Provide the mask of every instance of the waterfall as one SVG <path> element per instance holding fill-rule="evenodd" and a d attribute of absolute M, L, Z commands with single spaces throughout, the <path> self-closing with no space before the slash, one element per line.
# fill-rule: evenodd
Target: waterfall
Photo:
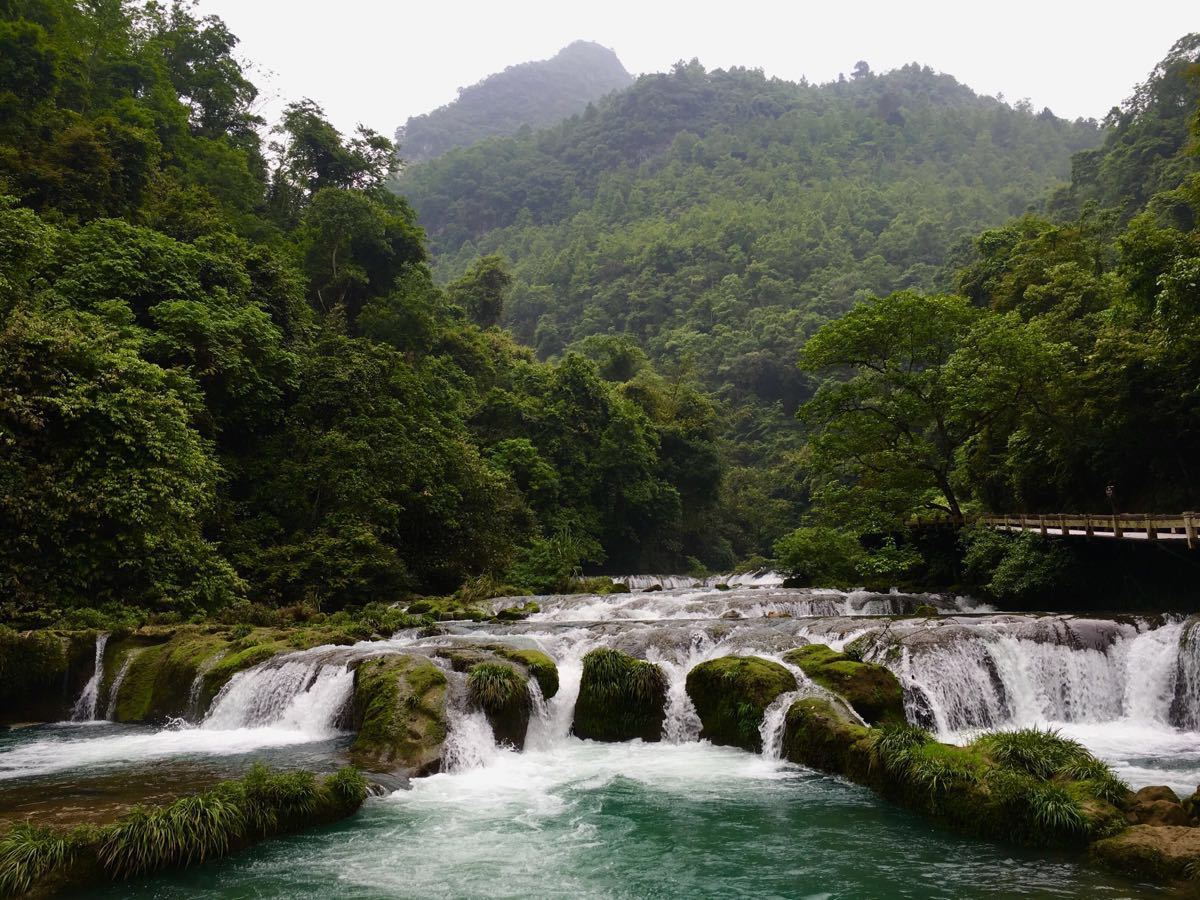
<path fill-rule="evenodd" d="M 196 721 L 202 719 L 201 699 L 206 676 L 210 673 L 219 661 L 226 655 L 223 651 L 208 657 L 202 661 L 190 686 L 188 704 L 185 716 L 192 721 Z"/>
<path fill-rule="evenodd" d="M 94 670 L 91 677 L 84 687 L 72 710 L 71 721 L 96 721 L 97 705 L 100 685 L 104 673 L 103 668 L 105 650 L 109 636 L 109 633 L 99 633 L 96 638 Z"/>
<path fill-rule="evenodd" d="M 353 686 L 353 670 L 341 662 L 326 662 L 324 655 L 294 654 L 279 661 L 270 661 L 234 675 L 214 700 L 201 725 L 204 729 L 227 730 L 268 727 L 282 728 L 307 733 L 315 737 L 330 736 L 336 733 L 338 720 L 350 697 Z"/>
<path fill-rule="evenodd" d="M 447 712 L 448 732 L 443 750 L 442 769 L 448 772 L 458 772 L 486 766 L 499 752 L 491 725 L 482 711 L 476 710 L 468 711 L 453 705 Z"/>
<path fill-rule="evenodd" d="M 1195 728 L 1196 687 L 1200 685 L 1200 659 L 1181 622 L 1170 622 L 1159 627 L 1116 637 L 1109 645 L 1086 646 L 1074 633 L 1054 634 L 1053 641 L 978 630 L 951 634 L 946 641 L 901 646 L 899 652 L 877 643 L 869 658 L 892 668 L 905 688 L 906 710 L 910 719 L 945 735 L 976 729 L 1049 723 L 1097 724 L 1119 720 Z"/>
<path fill-rule="evenodd" d="M 119 669 L 108 691 L 108 702 L 105 717 L 107 721 L 112 721 L 115 715 L 120 689 L 132 663 L 139 654 L 140 650 L 131 649 L 127 652 Z"/>
<path fill-rule="evenodd" d="M 799 698 L 809 692 L 802 690 L 781 693 L 765 710 L 759 729 L 762 745 L 762 754 L 767 760 L 782 760 L 786 719 L 786 715 L 792 704 Z"/>

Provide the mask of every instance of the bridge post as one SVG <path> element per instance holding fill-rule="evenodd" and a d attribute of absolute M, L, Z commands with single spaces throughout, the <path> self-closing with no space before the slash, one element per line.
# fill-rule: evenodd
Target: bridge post
<path fill-rule="evenodd" d="M 1152 541 L 1157 539 L 1157 532 L 1154 523 L 1153 514 L 1145 514 L 1146 526 L 1146 533 L 1147 539 Z"/>
<path fill-rule="evenodd" d="M 1043 538 L 1047 536 L 1047 532 L 1046 515 L 1039 515 L 1039 526 L 1040 534 Z"/>
<path fill-rule="evenodd" d="M 1090 514 L 1085 514 L 1085 533 L 1086 537 L 1090 538 L 1094 537 L 1094 530 L 1092 522 L 1092 518 Z"/>
<path fill-rule="evenodd" d="M 1119 539 L 1123 537 L 1123 530 L 1121 526 L 1119 516 L 1114 513 L 1112 518 L 1114 538 Z"/>
<path fill-rule="evenodd" d="M 1070 531 L 1066 515 L 1062 513 L 1060 517 L 1061 521 L 1061 531 L 1063 537 L 1070 537 Z"/>
<path fill-rule="evenodd" d="M 1197 538 L 1196 515 L 1193 511 L 1183 513 L 1187 543 L 1189 550 L 1195 550 L 1197 546 Z"/>

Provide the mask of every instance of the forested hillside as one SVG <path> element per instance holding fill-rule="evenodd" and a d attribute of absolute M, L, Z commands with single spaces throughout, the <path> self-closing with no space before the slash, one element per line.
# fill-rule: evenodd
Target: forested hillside
<path fill-rule="evenodd" d="M 733 462 L 728 499 L 738 553 L 763 552 L 803 509 L 804 489 L 796 480 L 800 466 L 786 455 L 801 445 L 794 414 L 813 384 L 795 367 L 799 349 L 818 326 L 866 296 L 902 289 L 930 290 L 952 285 L 952 266 L 979 231 L 1036 206 L 1069 172 L 1071 153 L 1097 145 L 1103 134 L 1094 122 L 1072 122 L 977 95 L 952 78 L 915 65 L 879 76 L 860 63 L 851 79 L 824 85 L 792 84 L 745 69 L 707 72 L 696 62 L 644 78 L 586 114 L 548 130 L 460 150 L 408 171 L 399 183 L 429 231 L 439 272 L 447 278 L 463 270 L 479 253 L 499 253 L 512 261 L 516 286 L 504 320 L 545 359 L 575 347 L 595 356 L 647 354 L 657 365 L 695 376 L 719 398 Z"/>
<path fill-rule="evenodd" d="M 583 560 L 626 568 L 686 566 L 689 553 L 720 559 L 711 521 L 719 479 L 713 407 L 691 388 L 643 369 L 623 382 L 602 378 L 595 364 L 577 355 L 544 365 L 494 325 L 507 282 L 486 260 L 444 292 L 431 279 L 423 233 L 410 206 L 382 187 L 395 165 L 393 144 L 368 130 L 341 136 L 313 101 L 294 102 L 274 129 L 269 155 L 251 108 L 257 92 L 235 55 L 236 39 L 216 18 L 195 19 L 188 4 L 14 0 L 0 5 L 0 522 L 0 619 L 49 623 L 76 607 L 168 609 L 188 614 L 245 601 L 330 607 L 393 598 L 407 591 L 448 591 L 476 575 L 515 579 L 525 590 L 554 588 Z"/>
<path fill-rule="evenodd" d="M 453 148 L 468 146 L 490 137 L 513 135 L 524 126 L 535 128 L 550 125 L 584 111 L 588 104 L 629 85 L 633 80 L 613 51 L 591 42 L 577 40 L 549 59 L 512 66 L 460 91 L 456 100 L 431 112 L 410 118 L 396 131 L 396 142 L 405 161 L 417 162 L 434 158 Z"/>
<path fill-rule="evenodd" d="M 810 429 L 806 460 L 817 531 L 802 529 L 781 548 L 801 569 L 819 557 L 833 530 L 856 537 L 900 531 L 912 515 L 977 511 L 1183 511 L 1200 507 L 1200 136 L 1200 34 L 1183 37 L 1128 102 L 1111 113 L 1103 146 L 1075 156 L 1071 183 L 1054 194 L 1048 215 L 1028 215 L 982 233 L 948 294 L 899 293 L 869 300 L 820 330 L 802 349 L 803 367 L 828 379 L 801 414 Z M 967 569 L 998 593 L 1020 598 L 1083 582 L 1070 547 L 981 533 L 968 540 Z M 890 562 L 906 567 L 917 560 L 900 552 Z"/>

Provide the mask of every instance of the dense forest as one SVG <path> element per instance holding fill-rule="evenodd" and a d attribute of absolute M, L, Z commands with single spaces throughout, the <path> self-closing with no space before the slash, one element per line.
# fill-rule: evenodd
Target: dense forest
<path fill-rule="evenodd" d="M 478 145 L 408 169 L 398 184 L 427 227 L 443 278 L 463 272 L 479 253 L 499 253 L 512 262 L 515 288 L 504 321 L 544 359 L 572 349 L 603 360 L 616 354 L 633 366 L 644 354 L 664 370 L 694 376 L 718 399 L 730 466 L 722 525 L 737 555 L 769 554 L 773 539 L 793 524 L 808 500 L 796 457 L 803 435 L 793 415 L 816 384 L 795 366 L 799 348 L 820 325 L 869 295 L 902 289 L 941 290 L 953 285 L 952 260 L 965 258 L 978 231 L 1028 211 L 1068 175 L 1071 153 L 1094 147 L 1103 137 L 1095 122 L 1065 122 L 1050 113 L 978 96 L 952 78 L 913 64 L 879 76 L 861 62 L 850 78 L 824 85 L 794 84 L 742 69 L 708 72 L 694 61 L 665 74 L 644 76 L 631 88 L 554 129 Z"/>
<path fill-rule="evenodd" d="M 514 65 L 460 91 L 456 100 L 428 113 L 409 118 L 396 132 L 395 138 L 405 160 L 416 162 L 431 159 L 457 147 L 468 146 L 487 138 L 511 135 L 522 129 L 544 127 L 584 111 L 588 105 L 614 91 L 627 87 L 633 80 L 613 51 L 592 42 L 575 41 L 547 60 Z"/>
<path fill-rule="evenodd" d="M 926 296 L 910 290 L 870 299 L 819 330 L 802 348 L 802 368 L 828 378 L 800 415 L 810 428 L 805 460 L 814 523 L 785 538 L 779 552 L 810 577 L 841 579 L 872 571 L 899 573 L 922 564 L 918 553 L 889 540 L 867 556 L 856 539 L 898 532 L 914 515 L 939 513 L 958 518 L 970 511 L 1179 511 L 1200 508 L 1200 111 L 1200 33 L 1183 37 L 1128 101 L 1109 115 L 1104 145 L 1075 155 L 1070 184 L 1052 193 L 1044 214 L 1028 215 L 977 236 L 970 259 L 958 270 L 952 292 Z M 986 532 L 966 536 L 966 575 L 1002 596 L 1031 595 L 1074 580 L 1077 549 L 1026 538 L 1014 542 Z"/>
<path fill-rule="evenodd" d="M 722 569 L 770 553 L 809 580 L 899 577 L 922 565 L 900 532 L 914 512 L 1097 507 L 1110 483 L 1125 507 L 1197 507 L 1200 257 L 1196 66 L 1200 37 L 1187 37 L 1103 126 L 1003 104 L 917 66 L 816 86 L 775 81 L 749 70 L 707 73 L 696 62 L 647 78 L 551 129 L 486 141 L 414 167 L 399 180 L 396 146 L 367 128 L 341 135 L 314 100 L 296 100 L 270 126 L 254 114 L 257 94 L 224 23 L 179 3 L 0 1 L 0 520 L 0 614 L 15 623 L 54 623 L 82 608 L 135 608 L 195 615 L 246 602 L 330 609 L 421 592 L 561 589 L 579 571 Z M 1012 549 L 978 541 L 966 550 L 981 579 L 995 581 Z M 1033 575 L 1056 561 L 1030 557 Z"/>
<path fill-rule="evenodd" d="M 710 540 L 719 473 L 713 407 L 687 384 L 643 368 L 623 381 L 604 377 L 596 363 L 574 354 L 544 365 L 494 325 L 508 276 L 486 259 L 444 290 L 432 282 L 424 236 L 409 205 L 383 188 L 396 163 L 392 143 L 368 130 L 341 136 L 312 100 L 293 103 L 265 141 L 252 108 L 257 93 L 235 55 L 236 39 L 217 18 L 194 18 L 186 4 L 12 0 L 0 5 L 0 515 L 0 596 L 6 621 L 50 621 L 71 607 L 113 604 L 194 612 L 245 600 L 335 607 L 414 591 L 447 591 L 482 573 L 511 577 L 526 589 L 550 588 L 583 560 L 626 568 L 680 566 Z"/>

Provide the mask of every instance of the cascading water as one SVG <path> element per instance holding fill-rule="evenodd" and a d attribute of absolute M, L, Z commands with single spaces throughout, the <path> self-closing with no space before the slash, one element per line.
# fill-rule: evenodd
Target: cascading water
<path fill-rule="evenodd" d="M 225 653 L 219 653 L 208 657 L 198 666 L 196 674 L 190 686 L 187 710 L 187 716 L 192 721 L 201 720 L 203 712 L 201 705 L 203 690 L 206 677 L 224 657 Z"/>
<path fill-rule="evenodd" d="M 108 633 L 100 633 L 96 637 L 94 671 L 73 707 L 71 718 L 74 722 L 92 721 L 96 719 L 99 690 L 104 673 L 104 655 L 109 636 Z"/>
<path fill-rule="evenodd" d="M 131 666 L 140 651 L 131 649 L 125 656 L 121 666 L 113 680 L 108 692 L 108 702 L 105 714 L 105 720 L 112 721 L 115 717 L 120 690 Z"/>
<path fill-rule="evenodd" d="M 888 645 L 878 645 L 870 658 L 892 668 L 906 688 L 909 716 L 945 735 L 969 729 L 1045 723 L 1100 723 L 1119 719 L 1186 726 L 1186 711 L 1192 707 L 1190 692 L 1176 689 L 1188 679 L 1180 674 L 1196 654 L 1181 652 L 1182 622 L 1173 622 L 1149 630 L 1117 635 L 1108 646 L 1077 646 L 1068 638 L 1062 643 L 979 630 L 936 644 L 901 647 L 898 657 Z"/>
<path fill-rule="evenodd" d="M 234 675 L 217 696 L 200 727 L 207 730 L 230 730 L 272 727 L 302 732 L 316 738 L 336 734 L 338 719 L 346 705 L 353 687 L 353 671 L 341 661 L 327 662 L 322 655 L 297 654 L 277 662 L 269 662 Z"/>

